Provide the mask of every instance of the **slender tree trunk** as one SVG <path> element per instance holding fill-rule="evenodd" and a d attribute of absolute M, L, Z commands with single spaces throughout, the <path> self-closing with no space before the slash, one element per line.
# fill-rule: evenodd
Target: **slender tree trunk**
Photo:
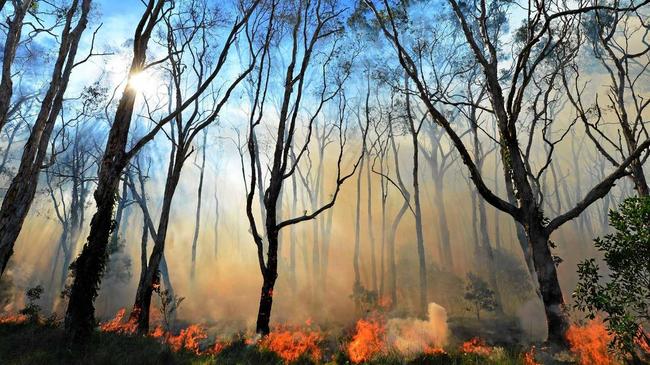
<path fill-rule="evenodd" d="M 5 125 L 7 121 L 13 90 L 12 72 L 11 67 L 14 61 L 18 47 L 20 43 L 24 19 L 32 5 L 33 0 L 23 0 L 21 1 L 14 1 L 14 8 L 13 19 L 7 19 L 8 25 L 3 53 L 2 73 L 0 83 L 0 132 Z M 2 6 L 5 6 L 3 1 Z"/>
<path fill-rule="evenodd" d="M 362 162 L 357 176 L 356 193 L 355 224 L 354 249 L 353 263 L 354 277 L 354 287 L 355 293 L 361 286 L 360 263 L 360 226 L 361 204 L 361 179 L 364 166 Z"/>
<path fill-rule="evenodd" d="M 443 265 L 449 270 L 453 269 L 453 256 L 451 248 L 449 227 L 448 224 L 446 212 L 446 205 L 444 199 L 444 194 L 443 177 L 434 177 L 435 191 L 433 197 L 437 212 L 438 222 L 437 228 L 439 233 L 440 241 L 440 255 Z"/>
<path fill-rule="evenodd" d="M 366 164 L 367 164 L 366 168 L 367 190 L 368 199 L 367 208 L 368 230 L 369 238 L 370 242 L 371 260 L 371 277 L 372 289 L 374 292 L 378 292 L 377 272 L 376 257 L 376 246 L 374 232 L 374 228 L 372 220 L 372 184 L 371 173 L 370 156 L 367 157 Z"/>
<path fill-rule="evenodd" d="M 384 177 L 382 176 L 380 181 L 381 193 L 381 232 L 380 255 L 380 262 L 379 285 L 379 298 L 384 298 L 385 280 L 385 262 L 386 240 L 386 197 L 384 181 Z M 383 166 L 383 160 L 381 163 L 381 174 L 384 175 Z"/>
<path fill-rule="evenodd" d="M 220 227 L 219 229 L 220 219 L 220 204 L 217 191 L 215 189 L 215 197 L 214 195 L 215 203 L 215 208 L 214 231 L 214 256 L 215 260 L 218 256 L 219 244 L 219 236 Z"/>
<path fill-rule="evenodd" d="M 172 149 L 172 157 L 168 171 L 169 171 L 165 187 L 159 221 L 155 236 L 153 249 L 148 261 L 146 273 L 143 276 L 143 280 L 139 282 L 136 297 L 130 318 L 138 323 L 137 331 L 141 334 L 146 334 L 149 329 L 149 318 L 151 302 L 154 287 L 160 283 L 159 273 L 166 272 L 166 263 L 163 268 L 160 263 L 164 261 L 164 254 L 165 244 L 173 198 L 180 178 L 185 151 L 181 146 Z M 165 285 L 169 290 L 170 284 L 168 277 Z"/>
<path fill-rule="evenodd" d="M 203 186 L 206 156 L 207 129 L 203 131 L 203 145 L 202 158 L 200 168 L 200 172 L 198 189 L 197 194 L 197 205 L 195 219 L 195 226 L 192 246 L 191 259 L 191 266 L 190 277 L 192 280 L 195 278 L 196 262 L 196 253 L 199 236 L 200 226 L 200 221 L 201 207 Z"/>
<path fill-rule="evenodd" d="M 297 290 L 296 260 L 296 256 L 297 234 L 295 225 L 290 226 L 290 248 L 289 271 L 291 288 L 293 293 L 295 294 Z M 292 199 L 291 212 L 292 216 L 296 216 L 297 214 L 298 193 L 297 188 L 296 176 L 294 173 L 291 177 L 292 185 L 292 190 L 293 194 Z"/>

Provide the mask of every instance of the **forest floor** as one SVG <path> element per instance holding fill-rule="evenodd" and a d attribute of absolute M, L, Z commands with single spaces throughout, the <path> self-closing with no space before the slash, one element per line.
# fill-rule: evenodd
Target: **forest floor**
<path fill-rule="evenodd" d="M 96 331 L 84 349 L 68 347 L 60 324 L 28 323 L 8 323 L 0 324 L 0 364 L 6 365 L 39 364 L 53 365 L 58 364 L 236 364 L 315 364 L 311 357 L 307 352 L 294 361 L 285 361 L 275 352 L 243 340 L 233 340 L 213 354 L 199 354 L 182 348 L 176 351 L 168 344 L 151 337 L 145 337 Z M 468 353 L 458 349 L 447 349 L 443 352 L 406 359 L 394 354 L 375 355 L 372 360 L 364 363 L 369 364 L 396 364 L 473 365 L 477 364 L 498 365 L 537 365 L 525 351 L 500 347 L 491 349 L 488 353 Z M 320 364 L 352 364 L 343 346 L 339 346 L 338 350 L 322 350 Z M 334 338 L 335 343 L 342 340 Z"/>

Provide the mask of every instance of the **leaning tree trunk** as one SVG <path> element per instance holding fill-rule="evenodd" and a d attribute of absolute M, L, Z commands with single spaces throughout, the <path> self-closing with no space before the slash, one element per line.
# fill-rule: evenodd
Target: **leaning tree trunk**
<path fill-rule="evenodd" d="M 90 10 L 91 0 L 84 0 L 81 6 L 81 13 L 77 24 L 73 29 L 72 22 L 79 7 L 78 1 L 74 2 L 66 13 L 65 24 L 61 38 L 61 44 L 57 57 L 48 89 L 44 97 L 37 117 L 24 148 L 17 174 L 12 180 L 0 208 L 0 278 L 3 273 L 10 258 L 13 254 L 13 249 L 33 201 L 37 187 L 39 174 L 48 151 L 49 141 L 59 114 L 63 106 L 64 96 L 74 64 L 81 36 L 87 25 L 87 18 Z"/>
<path fill-rule="evenodd" d="M 175 161 L 170 162 L 170 173 L 168 176 L 163 196 L 163 201 L 158 225 L 154 241 L 154 245 L 142 280 L 139 282 L 133 307 L 130 317 L 130 320 L 137 322 L 137 331 L 140 335 L 148 333 L 149 327 L 150 308 L 154 287 L 160 283 L 161 263 L 164 259 L 164 253 L 166 237 L 174 194 L 180 178 L 182 166 L 182 161 L 185 154 L 185 150 L 179 146 L 176 154 Z M 170 286 L 169 279 L 167 279 L 166 288 Z"/>
<path fill-rule="evenodd" d="M 91 220 L 88 239 L 74 265 L 75 278 L 72 286 L 65 321 L 65 328 L 69 337 L 78 342 L 87 340 L 95 325 L 94 310 L 94 303 L 106 263 L 106 250 L 112 227 L 112 216 L 120 177 L 128 162 L 128 156 L 126 149 L 136 96 L 135 89 L 125 88 L 117 107 L 114 120 L 111 126 L 99 170 L 95 193 L 96 211 Z M 146 60 L 146 52 L 149 39 L 165 2 L 164 0 L 150 0 L 146 11 L 138 24 L 133 44 L 134 55 L 129 73 L 129 78 L 141 71 Z"/>
<path fill-rule="evenodd" d="M 29 10 L 32 6 L 33 0 L 25 0 L 20 3 L 14 2 L 14 10 L 13 19 L 7 19 L 8 25 L 3 53 L 2 73 L 0 83 L 0 129 L 1 131 L 7 121 L 13 90 L 12 72 L 11 67 L 15 58 L 18 47 L 20 43 L 24 19 Z M 4 7 L 4 2 L 1 3 Z"/>

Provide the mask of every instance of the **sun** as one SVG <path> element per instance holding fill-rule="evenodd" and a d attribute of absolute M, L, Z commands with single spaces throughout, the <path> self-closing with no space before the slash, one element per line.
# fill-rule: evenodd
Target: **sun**
<path fill-rule="evenodd" d="M 128 82 L 127 87 L 132 90 L 138 93 L 146 93 L 155 91 L 156 87 L 156 81 L 154 77 L 146 72 L 138 72 L 131 75 Z"/>

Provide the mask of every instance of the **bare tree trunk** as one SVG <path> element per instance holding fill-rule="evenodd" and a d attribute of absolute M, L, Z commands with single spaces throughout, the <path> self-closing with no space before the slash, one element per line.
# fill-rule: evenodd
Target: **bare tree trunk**
<path fill-rule="evenodd" d="M 296 259 L 297 234 L 295 225 L 290 226 L 290 247 L 289 272 L 290 278 L 289 278 L 293 294 L 295 294 L 297 290 Z M 291 212 L 292 216 L 297 216 L 297 211 L 298 195 L 296 178 L 295 174 L 291 176 L 292 188 L 292 199 Z"/>
<path fill-rule="evenodd" d="M 361 182 L 362 174 L 364 166 L 362 162 L 357 176 L 356 191 L 355 225 L 354 246 L 353 264 L 354 276 L 354 281 L 353 292 L 357 293 L 355 292 L 362 287 L 361 281 L 360 270 L 360 226 L 361 204 Z"/>
<path fill-rule="evenodd" d="M 13 90 L 12 72 L 11 67 L 14 61 L 18 47 L 20 43 L 24 18 L 32 6 L 33 0 L 23 0 L 21 1 L 14 1 L 14 8 L 13 19 L 7 19 L 8 27 L 3 52 L 2 73 L 0 83 L 0 132 L 6 124 L 12 96 Z M 3 1 L 2 7 L 5 5 Z"/>
<path fill-rule="evenodd" d="M 220 219 L 220 204 L 218 194 L 215 186 L 215 193 L 214 197 L 215 203 L 215 208 L 214 231 L 214 251 L 213 251 L 215 260 L 218 256 L 219 242 L 219 236 L 220 227 L 219 229 Z"/>
<path fill-rule="evenodd" d="M 556 266 L 551 253 L 549 245 L 549 237 L 544 233 L 544 229 L 539 225 L 531 225 L 527 233 L 529 239 L 533 249 L 533 258 L 536 270 L 539 285 L 546 316 L 548 328 L 548 342 L 556 344 L 561 344 L 566 342 L 565 334 L 569 326 L 569 320 L 564 308 L 565 305 L 557 274 Z"/>
<path fill-rule="evenodd" d="M 200 168 L 200 173 L 198 189 L 197 196 L 197 205 L 195 219 L 195 226 L 192 247 L 191 265 L 190 278 L 193 280 L 195 276 L 196 262 L 196 253 L 199 235 L 200 225 L 201 204 L 203 187 L 204 176 L 206 157 L 207 130 L 204 130 L 203 135 L 203 145 L 202 158 Z"/>
<path fill-rule="evenodd" d="M 376 246 L 374 232 L 374 228 L 372 220 L 372 184 L 371 173 L 370 156 L 367 157 L 366 164 L 366 171 L 368 202 L 367 208 L 368 230 L 369 238 L 370 242 L 371 260 L 371 277 L 372 289 L 374 292 L 378 292 L 377 272 L 376 257 Z"/>
<path fill-rule="evenodd" d="M 151 302 L 154 286 L 158 284 L 160 280 L 159 275 L 163 270 L 161 263 L 164 259 L 164 252 L 166 237 L 174 194 L 179 181 L 182 163 L 179 159 L 179 156 L 184 155 L 183 151 L 176 155 L 176 162 L 170 162 L 169 174 L 167 178 L 158 225 L 154 239 L 154 244 L 152 252 L 149 257 L 147 267 L 142 279 L 139 283 L 133 308 L 130 317 L 133 320 L 137 321 L 138 327 L 138 333 L 145 334 L 149 331 L 149 317 Z M 170 285 L 168 277 L 165 284 Z"/>
<path fill-rule="evenodd" d="M 62 34 L 61 43 L 49 86 L 40 108 L 39 113 L 24 148 L 19 168 L 7 191 L 0 209 L 0 277 L 1 277 L 12 254 L 14 246 L 33 201 L 37 187 L 39 174 L 47 154 L 51 135 L 63 103 L 71 72 L 74 67 L 76 55 L 81 36 L 87 24 L 91 1 L 83 0 L 80 8 L 78 0 L 74 0 L 67 12 L 65 24 Z M 72 28 L 72 23 L 79 9 L 81 11 L 76 26 Z"/>
<path fill-rule="evenodd" d="M 410 128 L 413 152 L 413 168 L 412 173 L 413 183 L 413 193 L 415 210 L 414 214 L 415 218 L 416 228 L 417 247 L 419 266 L 420 291 L 419 314 L 422 318 L 426 318 L 428 303 L 428 292 L 426 268 L 426 260 L 424 243 L 420 197 L 419 176 L 419 152 L 418 135 L 422 124 L 416 125 L 411 113 L 410 98 L 408 92 L 406 95 L 406 110 Z M 406 79 L 406 87 L 408 91 L 408 76 Z"/>
<path fill-rule="evenodd" d="M 440 255 L 442 263 L 448 270 L 453 269 L 453 256 L 450 241 L 450 235 L 446 212 L 446 205 L 444 199 L 444 179 L 442 176 L 438 177 L 437 174 L 434 178 L 435 190 L 433 197 L 437 212 L 438 219 L 438 223 L 437 227 L 439 232 L 440 242 Z"/>
<path fill-rule="evenodd" d="M 69 337 L 76 341 L 83 341 L 88 338 L 95 324 L 94 311 L 94 301 L 106 263 L 105 252 L 112 226 L 112 215 L 115 203 L 114 196 L 119 184 L 119 179 L 128 162 L 126 147 L 137 92 L 131 88 L 126 88 L 118 104 L 113 124 L 112 123 L 98 175 L 98 183 L 94 195 L 96 206 L 96 211 L 91 221 L 88 239 L 75 263 L 74 278 L 65 320 L 65 328 Z M 134 55 L 129 73 L 129 77 L 141 71 L 145 63 L 147 46 L 152 32 L 165 2 L 164 0 L 149 0 L 146 10 L 138 25 L 134 39 Z"/>

